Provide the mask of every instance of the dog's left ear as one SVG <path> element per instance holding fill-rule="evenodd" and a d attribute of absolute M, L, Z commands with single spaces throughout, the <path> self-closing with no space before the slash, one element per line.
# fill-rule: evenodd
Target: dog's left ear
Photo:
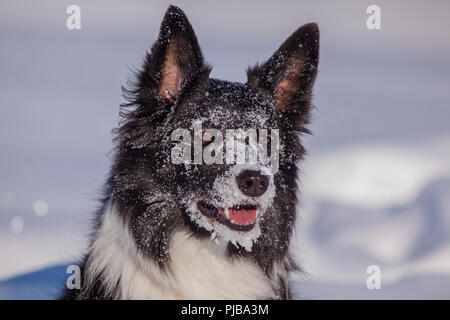
<path fill-rule="evenodd" d="M 173 103 L 181 94 L 185 88 L 194 82 L 199 75 L 208 75 L 211 69 L 205 63 L 196 36 L 192 27 L 183 11 L 177 7 L 171 5 L 166 12 L 161 25 L 158 38 L 147 57 L 145 68 L 141 78 L 140 85 L 141 90 L 150 89 L 160 102 Z"/>
<path fill-rule="evenodd" d="M 276 108 L 285 111 L 306 117 L 302 123 L 308 122 L 311 94 L 312 88 L 316 77 L 319 57 L 319 30 L 317 24 L 311 23 L 303 26 L 296 30 L 280 47 L 265 64 L 251 68 L 247 71 L 248 83 L 252 88 L 264 91 L 272 97 Z"/>

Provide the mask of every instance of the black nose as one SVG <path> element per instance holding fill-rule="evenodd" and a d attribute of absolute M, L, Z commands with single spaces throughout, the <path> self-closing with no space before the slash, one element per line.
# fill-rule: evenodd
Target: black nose
<path fill-rule="evenodd" d="M 267 189 L 269 184 L 269 178 L 265 175 L 261 175 L 260 171 L 245 170 L 239 174 L 237 178 L 237 183 L 240 190 L 247 196 L 256 197 L 260 196 L 265 193 Z"/>

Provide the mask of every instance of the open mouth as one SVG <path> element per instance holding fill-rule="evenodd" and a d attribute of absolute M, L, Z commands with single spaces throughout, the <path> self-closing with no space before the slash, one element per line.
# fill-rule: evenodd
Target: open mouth
<path fill-rule="evenodd" d="M 257 207 L 252 205 L 239 205 L 228 208 L 218 208 L 209 204 L 209 203 L 202 201 L 197 202 L 197 207 L 201 214 L 211 219 L 219 222 L 227 226 L 231 229 L 239 231 L 247 231 L 251 230 L 254 226 L 259 213 Z"/>

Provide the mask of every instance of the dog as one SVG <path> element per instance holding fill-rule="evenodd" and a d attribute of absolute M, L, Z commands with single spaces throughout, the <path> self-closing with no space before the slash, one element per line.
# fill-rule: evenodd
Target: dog
<path fill-rule="evenodd" d="M 301 134 L 309 133 L 307 126 L 310 120 L 312 91 L 317 72 L 319 56 L 319 29 L 314 22 L 297 29 L 266 62 L 247 69 L 247 83 L 235 83 L 209 78 L 211 67 L 205 62 L 194 31 L 183 11 L 170 5 L 163 19 L 158 38 L 146 56 L 143 67 L 130 88 L 122 88 L 128 103 L 121 105 L 121 123 L 114 133 L 115 146 L 113 164 L 103 192 L 101 205 L 96 215 L 89 249 L 81 266 L 82 282 L 80 289 L 64 290 L 63 299 L 291 299 L 288 274 L 300 270 L 289 252 L 289 245 L 296 219 L 298 161 L 304 158 L 306 152 L 301 142 Z M 241 129 L 248 134 L 240 140 L 245 146 L 254 146 L 255 136 L 257 150 L 266 149 L 267 157 L 257 157 L 257 162 L 248 163 L 235 161 L 238 156 L 249 158 L 251 148 L 239 149 L 228 134 Z"/>

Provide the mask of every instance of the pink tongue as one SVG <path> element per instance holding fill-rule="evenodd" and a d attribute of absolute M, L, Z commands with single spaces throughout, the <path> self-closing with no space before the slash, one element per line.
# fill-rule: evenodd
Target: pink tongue
<path fill-rule="evenodd" d="M 254 222 L 256 218 L 257 212 L 258 211 L 254 209 L 252 210 L 239 210 L 231 209 L 230 207 L 229 212 L 230 219 L 234 220 L 236 223 L 241 224 L 248 224 Z"/>

